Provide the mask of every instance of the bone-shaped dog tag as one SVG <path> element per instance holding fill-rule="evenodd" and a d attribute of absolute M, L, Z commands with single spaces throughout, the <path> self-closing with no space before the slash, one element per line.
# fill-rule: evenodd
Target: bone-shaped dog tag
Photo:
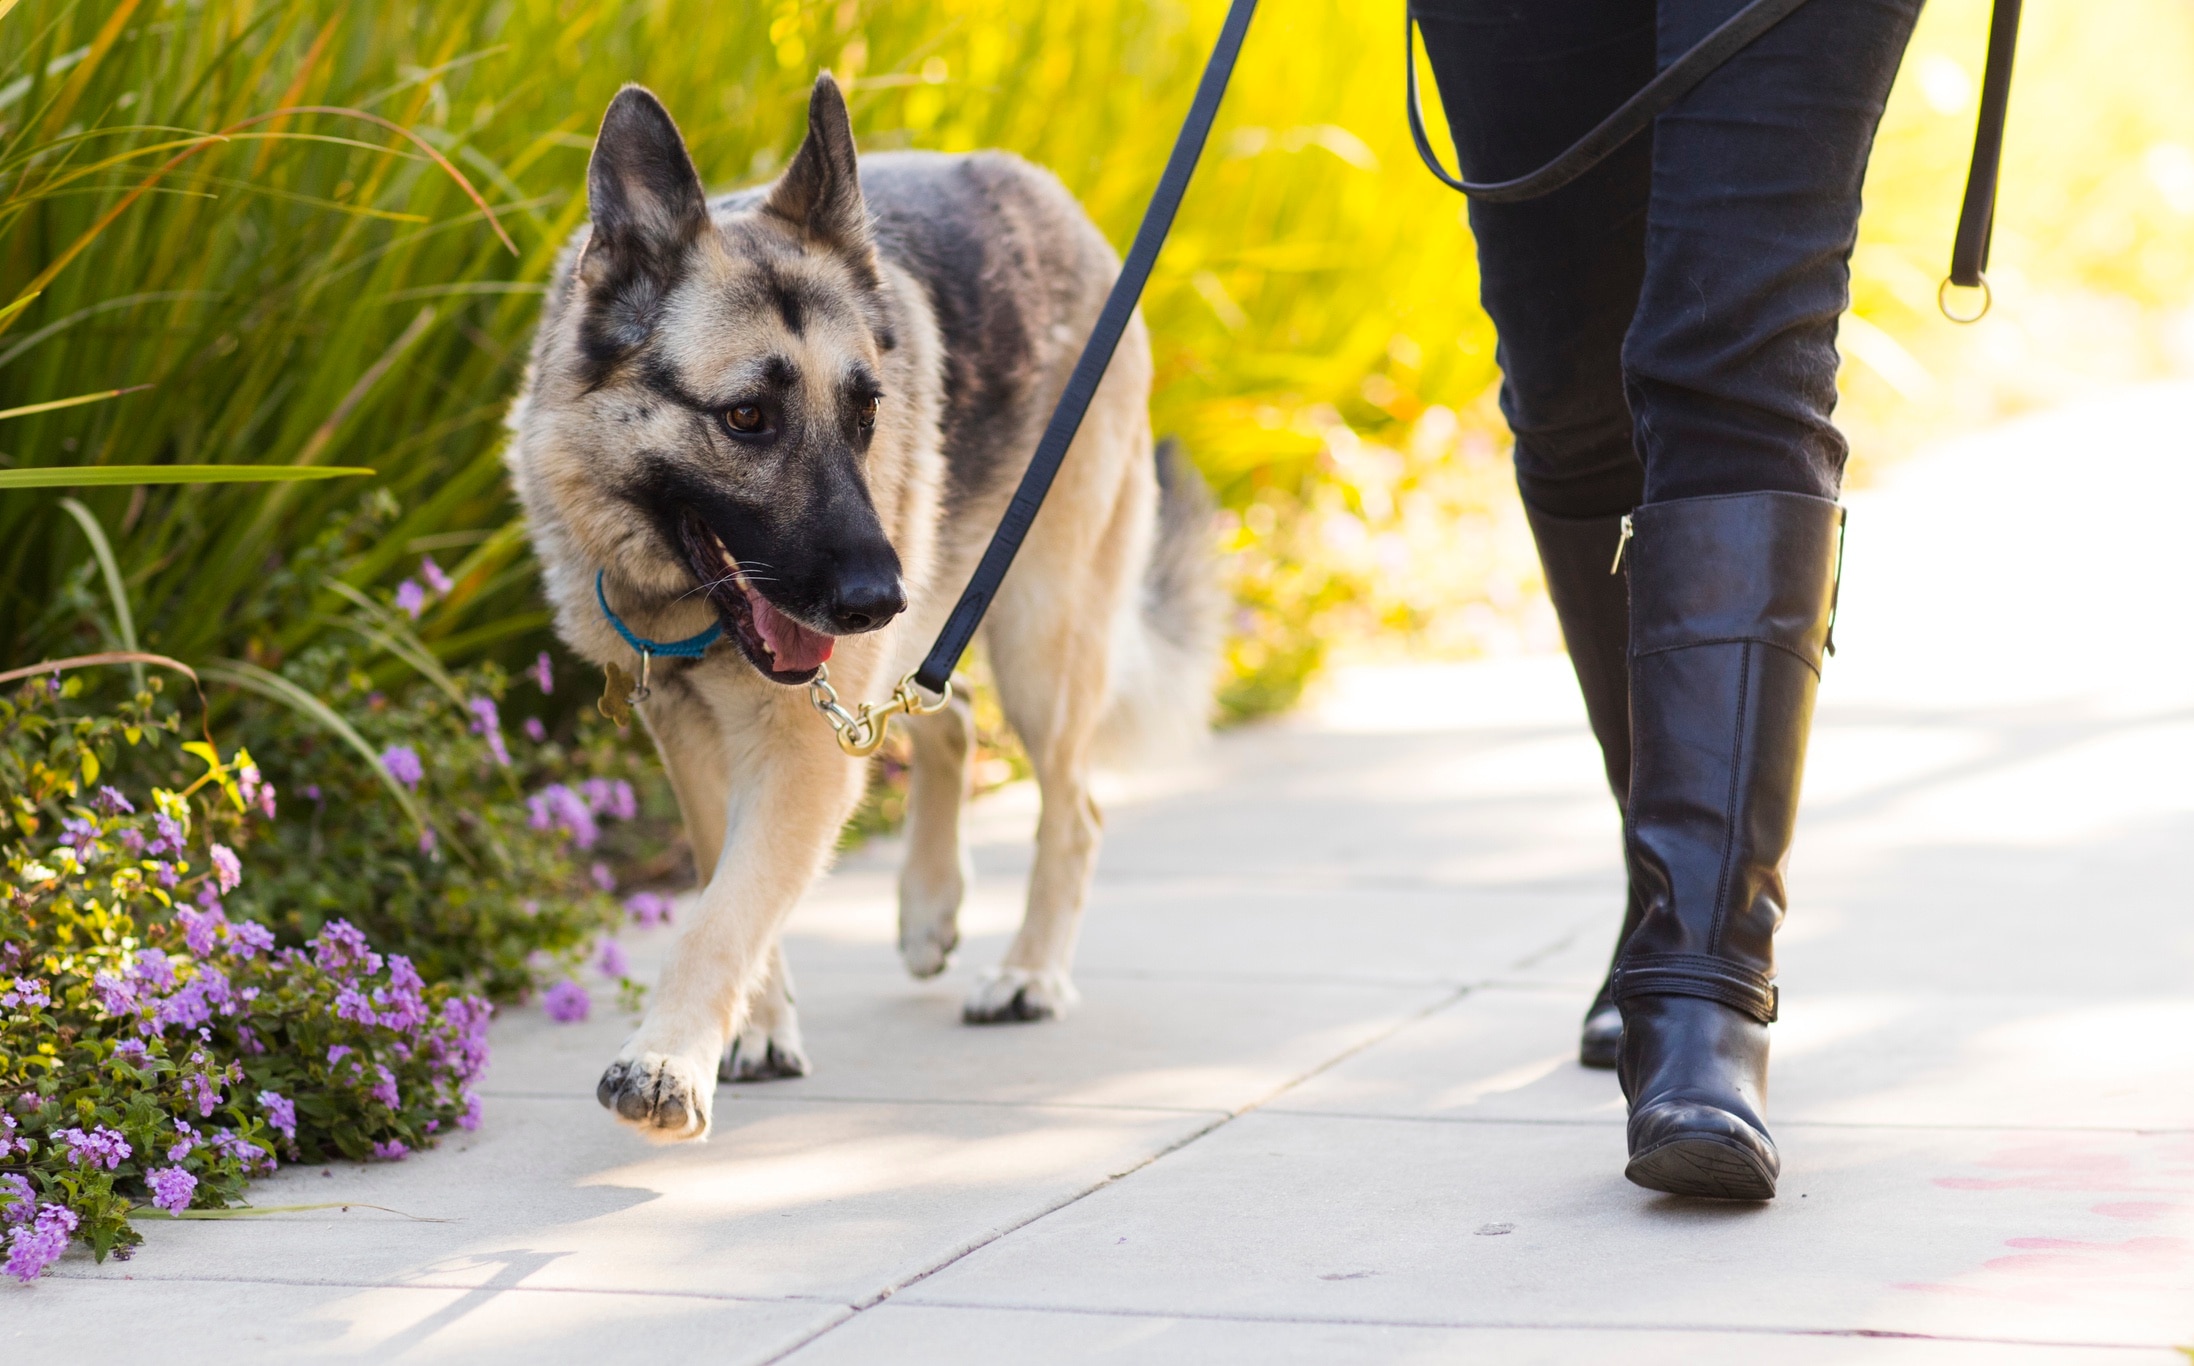
<path fill-rule="evenodd" d="M 621 728 L 629 725 L 631 714 L 630 699 L 635 687 L 634 680 L 617 665 L 611 662 L 605 666 L 605 689 L 597 704 L 598 711 Z"/>

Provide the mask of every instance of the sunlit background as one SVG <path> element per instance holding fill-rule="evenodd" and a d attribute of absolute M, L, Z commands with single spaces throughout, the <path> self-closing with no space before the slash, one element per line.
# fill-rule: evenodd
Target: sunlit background
<path fill-rule="evenodd" d="M 584 213 L 583 168 L 598 111 L 625 80 L 651 84 L 679 118 L 712 187 L 766 179 L 798 144 L 808 81 L 825 65 L 848 87 L 863 147 L 1012 148 L 1057 171 L 1118 243 L 1131 233 L 1224 8 L 1222 0 L 950 0 L 750 4 L 447 0 L 419 4 L 23 2 L 0 20 L 0 307 L 41 290 L 0 325 L 0 409 L 132 384 L 149 391 L 0 424 L 0 465 L 309 461 L 375 467 L 381 478 L 296 488 L 95 489 L 82 494 L 112 538 L 143 644 L 189 659 L 231 654 L 278 666 L 320 628 L 269 607 L 269 577 L 336 518 L 376 517 L 372 546 L 340 566 L 351 585 L 383 592 L 433 553 L 458 579 L 418 625 L 444 661 L 527 660 L 550 641 L 496 453 L 549 262 Z M 1219 492 L 1234 614 L 1222 698 L 1235 716 L 1285 708 L 1336 657 L 1463 657 L 1558 648 L 1507 471 L 1492 350 L 1459 201 L 1418 166 L 1402 118 L 1400 5 L 1266 0 L 1206 161 L 1144 303 L 1159 347 L 1158 428 L 1179 436 Z M 1845 408 L 1859 483 L 1931 438 L 2194 362 L 2185 310 L 2194 269 L 2194 9 L 2164 0 L 2119 0 L 2106 23 L 2072 0 L 2027 5 L 1994 251 L 1995 312 L 1978 327 L 1954 327 L 1935 312 L 1969 151 L 1987 19 L 1987 0 L 1935 0 L 1924 16 L 1878 141 L 1845 329 Z M 118 626 L 83 535 L 43 491 L 0 494 L 0 636 L 11 664 L 114 642 Z M 454 179 L 387 128 L 341 112 L 259 123 L 160 172 L 198 134 L 300 104 L 370 112 L 412 131 L 476 185 L 517 244 L 509 253 Z"/>

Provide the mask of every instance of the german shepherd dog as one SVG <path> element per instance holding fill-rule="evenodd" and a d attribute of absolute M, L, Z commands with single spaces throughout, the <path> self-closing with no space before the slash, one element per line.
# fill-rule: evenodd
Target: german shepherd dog
<path fill-rule="evenodd" d="M 507 456 L 562 638 L 581 656 L 637 674 L 641 663 L 603 607 L 643 638 L 676 641 L 719 623 L 723 636 L 697 660 L 655 658 L 639 712 L 659 748 L 705 881 L 642 1023 L 598 1083 L 600 1103 L 650 1136 L 675 1141 L 709 1133 L 714 1085 L 807 1073 L 779 929 L 828 858 L 865 782 L 807 696 L 820 667 L 846 700 L 880 700 L 921 658 L 997 523 L 1119 268 L 1110 247 L 1055 178 L 1007 154 L 890 153 L 858 161 L 844 101 L 827 72 L 814 84 L 805 141 L 775 184 L 709 200 L 674 122 L 651 92 L 627 86 L 607 108 L 587 173 L 590 215 L 553 274 Z M 1150 343 L 1139 317 L 1127 333 L 980 637 L 1004 711 L 1040 783 L 1041 810 L 1024 920 L 1000 967 L 984 976 L 963 1008 L 970 1023 L 1053 1018 L 1077 1000 L 1068 972 L 1100 835 L 1088 777 L 1100 746 L 1168 744 L 1204 730 L 1213 639 L 1208 492 L 1169 450 L 1154 453 L 1148 413 Z M 899 954 L 916 978 L 941 973 L 958 941 L 957 913 L 972 872 L 960 828 L 973 735 L 965 700 L 912 722 L 905 861 L 898 886 Z"/>

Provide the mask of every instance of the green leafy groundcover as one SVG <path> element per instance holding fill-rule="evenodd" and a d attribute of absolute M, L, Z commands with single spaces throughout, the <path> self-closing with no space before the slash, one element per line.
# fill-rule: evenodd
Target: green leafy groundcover
<path fill-rule="evenodd" d="M 487 1062 L 488 988 L 516 996 L 553 980 L 547 1000 L 561 1019 L 584 1014 L 585 992 L 571 977 L 619 911 L 586 863 L 602 822 L 632 806 L 631 790 L 603 777 L 524 793 L 531 776 L 588 771 L 581 754 L 527 734 L 532 762 L 510 755 L 487 691 L 499 678 L 445 679 L 453 697 L 423 686 L 389 701 L 354 662 L 330 656 L 294 668 L 326 689 L 378 760 L 345 762 L 320 732 L 289 732 L 257 715 L 268 751 L 326 784 L 300 783 L 282 797 L 250 753 L 189 739 L 157 676 L 124 702 L 83 706 L 84 675 L 36 677 L 0 701 L 0 791 L 5 793 L 5 884 L 0 886 L 0 1241 L 8 1274 L 35 1279 L 76 1239 L 100 1257 L 135 1246 L 132 1213 L 226 1207 L 251 1179 L 284 1161 L 393 1160 L 479 1118 L 471 1085 Z M 380 889 L 354 902 L 374 938 L 337 912 L 352 904 L 303 880 L 299 868 L 358 868 L 345 882 Z M 382 773 L 396 779 L 428 822 L 424 830 L 385 828 L 402 810 L 375 789 Z M 422 918 L 438 891 L 473 903 L 452 917 Z M 402 947 L 441 957 L 443 972 L 425 972 Z M 563 910 L 528 909 L 525 890 L 556 898 Z M 327 821 L 330 802 L 354 803 L 351 822 Z"/>

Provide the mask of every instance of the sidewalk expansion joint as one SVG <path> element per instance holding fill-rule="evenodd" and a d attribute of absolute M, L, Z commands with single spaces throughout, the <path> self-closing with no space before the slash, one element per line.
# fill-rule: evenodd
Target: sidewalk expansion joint
<path fill-rule="evenodd" d="M 1271 1090 L 1261 1098 L 1217 1116 L 1138 1161 L 1020 1219 L 971 1240 L 921 1270 L 890 1285 L 854 1306 L 854 1312 L 792 1343 L 758 1365 L 773 1366 L 887 1300 L 931 1278 L 979 1250 L 1122 1181 L 1243 1117 L 1264 1107 L 1282 1095 L 1463 1001 L 1470 993 L 1470 987 L 1458 987 L 1394 1021 Z"/>
<path fill-rule="evenodd" d="M 1775 1129 L 1827 1129 L 1863 1132 L 2085 1133 L 2137 1136 L 2169 1136 L 2194 1133 L 2194 1126 L 2068 1125 L 2005 1123 L 1953 1123 L 1848 1121 L 1771 1118 Z M 1626 1123 L 1626 1116 L 1614 1113 L 1606 1117 L 1576 1116 L 1432 1115 L 1346 1110 L 1313 1110 L 1270 1105 L 1262 1113 L 1293 1118 L 1489 1126 L 1594 1127 L 1617 1126 Z"/>
<path fill-rule="evenodd" d="M 1476 1331 L 1523 1331 L 1617 1333 L 1694 1333 L 1742 1336 L 1901 1340 L 1936 1343 L 2147 1352 L 2187 1350 L 2178 1344 L 1947 1334 L 1873 1328 L 1802 1325 L 1787 1326 L 1652 1322 L 1565 1322 L 1557 1321 L 1293 1314 L 1081 1306 L 930 1299 L 902 1301 L 901 1308 L 1184 1321 Z"/>

